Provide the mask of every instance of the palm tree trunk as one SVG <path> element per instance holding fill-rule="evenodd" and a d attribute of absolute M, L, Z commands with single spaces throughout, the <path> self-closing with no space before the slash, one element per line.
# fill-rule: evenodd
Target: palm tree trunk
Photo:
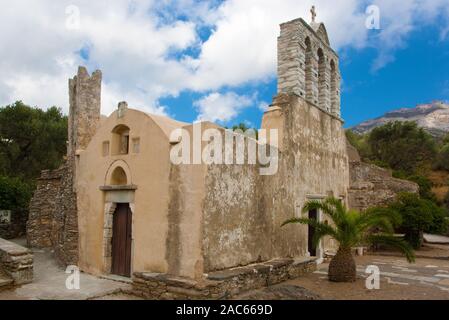
<path fill-rule="evenodd" d="M 351 248 L 339 248 L 338 252 L 331 261 L 329 265 L 329 269 L 328 274 L 329 280 L 335 282 L 356 282 L 356 264 L 351 252 Z"/>

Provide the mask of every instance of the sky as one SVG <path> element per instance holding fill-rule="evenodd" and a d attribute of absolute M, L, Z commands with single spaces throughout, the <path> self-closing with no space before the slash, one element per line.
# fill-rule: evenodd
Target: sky
<path fill-rule="evenodd" d="M 152 113 L 165 115 L 186 122 L 209 120 L 225 126 L 242 123 L 258 128 L 264 111 L 276 93 L 276 44 L 280 23 L 301 17 L 310 22 L 310 7 L 316 5 L 317 21 L 326 23 L 332 47 L 339 53 L 342 78 L 342 115 L 348 127 L 395 109 L 438 100 L 449 101 L 449 0 L 275 0 L 213 0 L 209 1 L 187 0 L 59 0 L 15 0 L 3 5 L 0 11 L 0 107 L 20 100 L 29 105 L 44 109 L 58 105 L 66 114 L 68 109 L 68 95 L 67 80 L 75 75 L 79 65 L 85 65 L 90 72 L 100 68 L 103 73 L 102 100 L 102 113 L 107 115 L 114 111 L 119 101 L 127 101 L 130 107 Z M 367 28 L 367 22 L 373 22 L 378 15 L 379 28 Z"/>

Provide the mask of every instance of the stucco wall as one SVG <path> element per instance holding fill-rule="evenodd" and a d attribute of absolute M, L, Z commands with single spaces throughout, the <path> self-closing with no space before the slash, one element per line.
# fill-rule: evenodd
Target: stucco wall
<path fill-rule="evenodd" d="M 132 271 L 138 271 L 151 270 L 155 272 L 168 272 L 168 266 L 166 260 L 166 246 L 168 230 L 169 181 L 170 167 L 168 138 L 150 116 L 136 110 L 127 110 L 122 118 L 115 112 L 105 121 L 87 148 L 80 156 L 77 171 L 78 214 L 80 238 L 79 244 L 79 263 L 82 269 L 95 274 L 108 272 L 104 263 L 104 230 L 106 205 L 108 201 L 108 192 L 100 190 L 100 186 L 109 184 L 108 180 L 114 167 L 119 166 L 123 167 L 127 173 L 128 184 L 138 186 L 134 193 L 134 203 L 130 204 L 133 211 L 132 220 Z M 131 147 L 129 155 L 115 155 L 102 156 L 102 145 L 104 141 L 111 141 L 112 131 L 118 124 L 127 125 L 130 129 L 130 142 L 135 137 L 140 137 L 140 153 L 133 153 Z"/>

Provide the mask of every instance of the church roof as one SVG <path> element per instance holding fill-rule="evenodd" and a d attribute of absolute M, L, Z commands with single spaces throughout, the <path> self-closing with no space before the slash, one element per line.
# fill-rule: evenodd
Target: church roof
<path fill-rule="evenodd" d="M 168 138 L 170 138 L 170 136 L 173 130 L 184 127 L 185 126 L 189 124 L 187 123 L 178 121 L 165 116 L 156 115 L 147 113 L 144 113 L 148 116 L 157 124 L 167 137 Z"/>

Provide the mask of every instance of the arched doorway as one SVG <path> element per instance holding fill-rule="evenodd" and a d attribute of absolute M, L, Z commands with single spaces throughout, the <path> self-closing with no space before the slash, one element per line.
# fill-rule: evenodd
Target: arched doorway
<path fill-rule="evenodd" d="M 106 274 L 112 274 L 125 277 L 130 277 L 133 269 L 133 224 L 134 202 L 134 193 L 137 188 L 132 182 L 131 172 L 128 165 L 123 160 L 118 160 L 111 165 L 105 177 L 105 185 L 99 188 L 104 192 L 105 210 L 104 208 L 103 251 L 104 266 L 103 269 Z"/>
<path fill-rule="evenodd" d="M 118 203 L 113 216 L 112 239 L 112 250 L 111 248 L 112 258 L 111 273 L 117 275 L 127 277 L 131 277 L 131 261 L 132 239 L 132 214 L 129 203 Z"/>

